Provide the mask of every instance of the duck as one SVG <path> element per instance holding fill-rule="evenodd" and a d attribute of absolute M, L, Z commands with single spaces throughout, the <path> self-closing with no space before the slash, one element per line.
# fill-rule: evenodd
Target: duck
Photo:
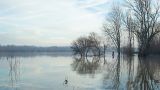
<path fill-rule="evenodd" d="M 66 77 L 64 81 L 64 84 L 68 84 L 68 78 Z"/>
<path fill-rule="evenodd" d="M 66 79 L 65 78 L 64 84 L 68 84 L 68 80 Z"/>

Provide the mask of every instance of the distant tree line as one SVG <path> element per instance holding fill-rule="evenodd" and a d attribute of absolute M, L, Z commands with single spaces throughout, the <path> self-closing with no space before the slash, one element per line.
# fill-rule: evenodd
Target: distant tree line
<path fill-rule="evenodd" d="M 58 47 L 54 46 L 48 47 L 43 47 L 29 46 L 20 46 L 10 45 L 4 46 L 0 45 L 0 52 L 67 52 L 71 51 L 70 47 L 65 46 L 67 47 L 63 46 L 65 47 Z"/>

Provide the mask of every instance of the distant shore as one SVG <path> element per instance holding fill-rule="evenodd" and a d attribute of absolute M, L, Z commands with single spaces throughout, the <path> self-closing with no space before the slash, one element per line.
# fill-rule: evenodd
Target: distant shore
<path fill-rule="evenodd" d="M 8 45 L 4 46 L 0 46 L 0 52 L 71 52 L 70 46 L 55 46 L 45 47 L 31 46 L 21 46 L 11 45 Z"/>

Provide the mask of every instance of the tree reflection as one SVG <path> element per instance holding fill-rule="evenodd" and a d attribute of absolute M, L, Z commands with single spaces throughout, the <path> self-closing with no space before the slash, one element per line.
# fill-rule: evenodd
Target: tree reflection
<path fill-rule="evenodd" d="M 158 84 L 156 81 L 158 80 L 156 79 L 160 80 L 157 78 L 155 77 L 159 77 L 159 74 L 156 74 L 157 70 L 159 70 L 159 67 L 157 67 L 158 65 L 157 66 L 155 62 L 154 62 L 156 58 L 139 58 L 138 66 L 137 69 L 137 73 L 134 81 L 133 88 L 137 89 L 138 90 L 138 89 L 143 90 L 157 90 L 159 89 Z"/>
<path fill-rule="evenodd" d="M 126 60 L 127 68 L 127 77 L 128 75 L 127 79 L 128 79 L 126 83 L 126 86 L 127 90 L 133 90 L 133 84 L 134 78 L 135 68 L 134 57 L 130 56 L 124 56 L 125 62 Z"/>
<path fill-rule="evenodd" d="M 159 90 L 160 84 L 160 61 L 158 60 L 159 58 L 150 57 L 144 58 L 137 58 L 137 56 L 130 57 L 124 56 L 122 59 L 119 55 L 115 61 L 113 60 L 109 62 L 109 61 L 106 62 L 105 67 L 105 71 L 103 81 L 103 89 L 123 90 Z"/>
<path fill-rule="evenodd" d="M 15 57 L 10 56 L 12 57 L 7 57 L 7 59 L 9 66 L 9 77 L 10 83 L 12 87 L 13 88 L 17 89 L 17 86 L 16 86 L 19 79 L 20 73 L 20 60 L 19 60 Z"/>
<path fill-rule="evenodd" d="M 106 71 L 105 76 L 103 82 L 103 88 L 106 89 L 110 89 L 119 90 L 120 80 L 120 55 L 118 55 L 116 61 L 108 62 L 107 62 L 106 66 L 107 72 Z"/>
<path fill-rule="evenodd" d="M 97 69 L 99 68 L 100 64 L 100 58 L 98 57 L 93 57 L 88 59 L 86 58 L 81 57 L 83 58 L 74 58 L 74 60 L 72 64 L 71 65 L 73 69 L 73 71 L 76 71 L 80 74 L 90 74 L 94 75 L 95 74 Z M 90 59 L 92 60 L 89 60 Z"/>

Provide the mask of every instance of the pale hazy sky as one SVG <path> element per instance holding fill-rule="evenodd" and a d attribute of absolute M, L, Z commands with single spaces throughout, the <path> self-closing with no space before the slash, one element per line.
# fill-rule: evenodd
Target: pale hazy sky
<path fill-rule="evenodd" d="M 70 43 L 78 37 L 81 36 L 86 35 L 90 32 L 95 32 L 100 33 L 102 32 L 101 28 L 105 18 L 104 18 L 107 12 L 109 12 L 110 8 L 111 5 L 113 0 L 0 0 L 0 44 L 4 45 L 8 44 L 25 45 L 49 46 L 59 46 L 57 45 L 63 46 L 70 45 Z"/>

